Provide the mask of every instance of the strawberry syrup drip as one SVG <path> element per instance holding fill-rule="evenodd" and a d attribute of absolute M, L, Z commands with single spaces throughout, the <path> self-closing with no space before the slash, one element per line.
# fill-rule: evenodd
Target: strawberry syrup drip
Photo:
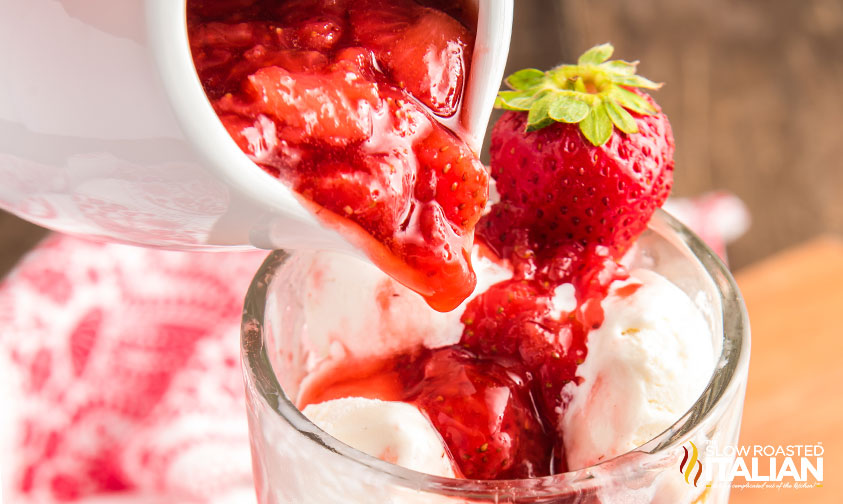
<path fill-rule="evenodd" d="M 488 192 L 488 173 L 463 139 L 459 117 L 474 35 L 464 24 L 445 12 L 408 0 L 189 0 L 188 5 L 188 32 L 196 70 L 212 104 L 233 139 L 256 164 L 288 184 L 327 225 L 340 229 L 351 242 L 366 251 L 381 269 L 425 297 L 434 309 L 450 311 L 471 293 L 476 282 L 469 255 L 474 227 L 484 209 Z"/>
<path fill-rule="evenodd" d="M 588 332 L 602 325 L 604 317 L 601 305 L 613 281 L 629 277 L 626 270 L 610 258 L 598 259 L 569 253 L 577 248 L 568 243 L 551 245 L 536 244 L 526 253 L 514 239 L 503 249 L 509 252 L 501 255 L 512 264 L 514 275 L 512 279 L 493 285 L 470 302 L 461 318 L 464 328 L 459 346 L 472 352 L 478 360 L 496 362 L 514 360 L 523 367 L 525 386 L 536 409 L 537 417 L 544 429 L 542 433 L 533 432 L 527 433 L 536 441 L 532 450 L 524 453 L 533 470 L 532 476 L 544 476 L 567 471 L 560 421 L 569 400 L 563 390 L 568 383 L 580 384 L 576 373 L 577 368 L 586 358 Z M 566 283 L 571 283 L 574 287 L 577 304 L 575 309 L 567 313 L 553 311 L 555 290 Z M 492 249 L 484 233 L 478 233 L 478 241 Z M 494 475 L 493 479 L 509 478 L 508 474 L 501 472 Z M 561 268 L 558 259 L 565 256 L 571 258 Z M 509 236 L 522 236 L 518 229 L 510 229 Z M 479 229 L 488 229 L 481 218 Z"/>
<path fill-rule="evenodd" d="M 516 358 L 502 357 L 482 358 L 459 344 L 437 349 L 417 348 L 411 351 L 381 359 L 349 362 L 320 376 L 308 385 L 299 401 L 299 407 L 345 397 L 359 397 L 389 401 L 401 401 L 414 404 L 426 414 L 445 442 L 455 463 L 455 473 L 460 477 L 476 479 L 518 479 L 545 475 L 552 466 L 556 441 L 538 410 L 534 398 L 534 381 L 525 365 Z"/>
<path fill-rule="evenodd" d="M 290 185 L 324 216 L 323 208 L 342 222 L 346 233 L 368 237 L 355 242 L 370 252 L 381 268 L 426 297 L 435 309 L 452 310 L 473 290 L 475 278 L 469 263 L 470 236 L 486 202 L 488 174 L 459 136 L 459 113 L 473 36 L 465 26 L 465 13 L 442 0 L 417 3 L 411 0 L 188 0 L 188 20 L 191 45 L 198 74 L 222 122 L 243 151 L 262 168 Z M 445 441 L 460 476 L 477 479 L 511 479 L 537 477 L 566 471 L 564 451 L 558 424 L 565 405 L 564 386 L 577 381 L 576 368 L 585 359 L 587 332 L 603 323 L 601 304 L 611 282 L 626 275 L 610 258 L 584 258 L 583 251 L 572 242 L 529 243 L 530 228 L 499 228 L 486 216 L 478 227 L 478 239 L 514 267 L 513 279 L 494 285 L 470 303 L 461 321 L 465 325 L 460 344 L 435 350 L 419 349 L 375 361 L 346 363 L 304 391 L 299 406 L 352 396 L 411 402 L 424 412 Z M 575 285 L 578 307 L 560 317 L 553 312 L 554 289 L 567 282 Z"/>
<path fill-rule="evenodd" d="M 465 328 L 458 344 L 437 349 L 418 348 L 381 359 L 346 362 L 308 384 L 299 401 L 299 407 L 345 397 L 356 397 L 413 403 L 424 412 L 445 442 L 460 477 L 475 479 L 518 479 L 545 476 L 567 471 L 561 432 L 558 426 L 566 404 L 563 388 L 570 382 L 579 383 L 576 370 L 586 357 L 587 332 L 602 325 L 603 313 L 599 303 L 606 297 L 610 282 L 627 277 L 622 267 L 609 260 L 585 272 L 574 282 L 578 301 L 576 309 L 557 318 L 551 313 L 553 290 L 565 281 L 551 282 L 540 274 L 526 275 L 525 271 L 542 271 L 541 265 L 516 270 L 515 278 L 494 285 L 470 302 L 462 319 Z"/>

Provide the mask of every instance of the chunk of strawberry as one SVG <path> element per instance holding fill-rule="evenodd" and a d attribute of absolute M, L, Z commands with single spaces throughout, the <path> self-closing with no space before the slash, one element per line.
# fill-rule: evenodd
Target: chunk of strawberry
<path fill-rule="evenodd" d="M 551 419 L 551 424 L 556 426 L 562 400 L 561 391 L 565 384 L 575 379 L 576 367 L 585 357 L 586 331 L 578 317 L 578 312 L 553 314 L 553 293 L 542 288 L 537 281 L 514 278 L 491 286 L 486 292 L 471 301 L 461 319 L 465 327 L 459 344 L 482 357 L 515 359 L 524 364 L 531 373 L 534 394 L 538 407 L 544 418 Z"/>
<path fill-rule="evenodd" d="M 440 204 L 449 220 L 456 226 L 463 230 L 471 230 L 482 216 L 488 196 L 489 175 L 485 168 L 474 156 L 465 144 L 460 141 L 451 133 L 441 128 L 436 128 L 425 139 L 415 145 L 415 151 L 420 165 L 416 196 L 423 202 L 433 198 Z"/>
<path fill-rule="evenodd" d="M 190 26 L 190 41 L 196 68 L 204 86 L 213 100 L 229 92 L 238 92 L 242 80 L 247 76 L 263 66 L 278 64 L 272 60 L 276 53 L 291 46 L 277 34 L 270 24 L 265 22 L 252 22 L 232 23 L 212 22 Z"/>
<path fill-rule="evenodd" d="M 220 114 L 219 117 L 229 134 L 243 151 L 254 161 L 260 163 L 266 163 L 268 156 L 272 155 L 278 145 L 275 123 L 269 117 L 261 115 L 253 119 L 234 114 Z"/>
<path fill-rule="evenodd" d="M 467 29 L 453 18 L 442 12 L 430 9 L 423 9 L 420 17 L 407 29 L 398 45 L 391 50 L 387 61 L 393 77 L 399 85 L 405 88 L 424 103 L 437 115 L 449 117 L 457 111 L 463 92 L 466 71 L 471 55 L 472 39 Z M 418 61 L 423 61 L 425 65 L 419 65 Z"/>
<path fill-rule="evenodd" d="M 292 72 L 280 67 L 265 67 L 248 77 L 245 87 L 255 111 L 273 117 L 280 126 L 280 137 L 295 143 L 319 141 L 332 146 L 345 146 L 368 139 L 372 134 L 373 126 L 372 122 L 373 110 L 381 107 L 377 85 L 357 76 L 349 76 L 343 69 L 321 74 Z M 224 98 L 217 106 L 223 111 L 229 108 Z"/>
<path fill-rule="evenodd" d="M 349 8 L 349 4 L 352 4 L 358 0 L 287 0 L 280 2 L 263 0 L 263 4 L 268 4 L 273 15 L 282 22 L 287 25 L 294 25 L 299 21 L 314 16 L 329 16 L 342 19 L 345 15 Z"/>
<path fill-rule="evenodd" d="M 221 86 L 230 91 L 236 91 L 243 81 L 262 68 L 278 66 L 294 73 L 307 73 L 318 72 L 327 66 L 329 62 L 327 57 L 320 53 L 315 51 L 291 49 L 273 49 L 263 45 L 257 45 L 242 53 L 227 71 Z"/>
<path fill-rule="evenodd" d="M 455 19 L 443 12 L 421 6 L 410 0 L 362 0 L 355 3 L 350 12 L 353 35 L 357 41 L 374 50 L 379 61 L 399 87 L 407 90 L 439 116 L 451 116 L 457 111 L 463 91 L 465 72 L 469 64 L 473 40 L 468 29 Z"/>
<path fill-rule="evenodd" d="M 513 279 L 492 285 L 488 290 L 470 302 L 461 318 L 465 328 L 461 341 L 463 345 L 481 355 L 490 356 L 500 355 L 514 357 L 518 356 L 525 330 L 526 324 L 534 323 L 541 324 L 548 316 L 550 309 L 550 301 L 531 281 L 517 279 Z"/>
<path fill-rule="evenodd" d="M 354 41 L 375 51 L 381 61 L 386 61 L 390 48 L 399 43 L 404 33 L 414 21 L 415 15 L 420 6 L 412 0 L 356 0 L 349 10 L 349 18 Z"/>
<path fill-rule="evenodd" d="M 320 51 L 329 51 L 335 48 L 343 36 L 345 29 L 345 25 L 344 21 L 341 17 L 323 14 L 308 17 L 298 20 L 295 24 L 290 27 L 285 29 L 296 47 Z"/>
<path fill-rule="evenodd" d="M 245 15 L 247 13 L 252 13 L 257 3 L 261 0 L 188 0 L 187 7 L 187 13 L 204 18 L 232 18 Z"/>
<path fill-rule="evenodd" d="M 439 96 L 421 93 L 415 98 L 397 84 L 393 71 L 400 73 L 407 67 L 423 67 L 431 71 L 454 70 L 443 79 L 461 91 L 466 61 L 460 61 L 461 66 L 435 59 L 443 54 L 412 53 L 421 59 L 390 69 L 383 58 L 388 49 L 363 46 L 350 35 L 350 10 L 394 18 L 400 26 L 393 26 L 402 44 L 416 45 L 404 33 L 410 28 L 434 31 L 434 47 L 445 42 L 436 37 L 468 35 L 458 22 L 431 12 L 412 0 L 291 0 L 277 3 L 268 0 L 250 4 L 249 17 L 230 14 L 225 21 L 246 19 L 244 23 L 191 23 L 191 42 L 201 80 L 231 136 L 252 159 L 316 205 L 313 210 L 327 209 L 326 218 L 341 217 L 358 226 L 336 224 L 384 270 L 423 296 L 436 310 L 452 310 L 472 292 L 476 279 L 470 265 L 470 247 L 474 226 L 486 205 L 488 174 L 467 146 L 437 121 L 417 98 Z M 441 81 L 427 79 L 428 92 Z M 453 93 L 447 99 L 458 105 L 460 97 Z M 415 86 L 424 79 L 411 74 Z M 460 39 L 448 42 L 463 47 Z"/>
<path fill-rule="evenodd" d="M 189 31 L 189 38 L 191 47 L 194 51 L 198 50 L 218 49 L 231 51 L 247 49 L 258 44 L 269 45 L 278 39 L 274 32 L 270 30 L 269 24 L 265 22 L 244 22 L 238 23 L 210 22 L 208 23 L 191 25 Z"/>
<path fill-rule="evenodd" d="M 408 398 L 420 406 L 442 436 L 463 476 L 474 479 L 504 479 L 527 478 L 545 475 L 549 471 L 554 441 L 547 434 L 533 407 L 527 382 L 527 371 L 513 360 L 490 360 L 477 358 L 469 352 L 455 347 L 448 347 L 433 352 L 425 365 L 423 379 L 409 391 Z"/>
<path fill-rule="evenodd" d="M 407 169 L 398 169 L 394 171 L 385 170 L 373 159 L 368 160 L 368 164 L 338 157 L 334 160 L 326 159 L 318 161 L 318 167 L 311 163 L 320 175 L 316 177 L 303 173 L 298 182 L 297 189 L 303 196 L 328 208 L 340 215 L 356 222 L 377 238 L 392 236 L 409 210 L 409 195 L 412 191 L 411 181 L 405 176 Z M 391 159 L 396 163 L 403 160 Z"/>

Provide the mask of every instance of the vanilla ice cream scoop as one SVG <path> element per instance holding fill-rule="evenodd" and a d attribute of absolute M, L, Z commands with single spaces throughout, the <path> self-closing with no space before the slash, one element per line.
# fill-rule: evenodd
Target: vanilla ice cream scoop
<path fill-rule="evenodd" d="M 679 419 L 699 397 L 714 371 L 715 358 L 711 330 L 698 306 L 677 286 L 655 272 L 638 269 L 624 282 L 615 282 L 602 305 L 605 316 L 602 326 L 588 333 L 588 355 L 576 373 L 583 379 L 581 385 L 570 384 L 562 391 L 570 400 L 559 424 L 570 470 L 583 468 L 634 449 L 652 439 Z M 301 385 L 305 389 L 349 356 L 372 358 L 399 353 L 420 344 L 431 349 L 458 343 L 463 327 L 460 321 L 465 305 L 450 313 L 435 312 L 419 297 L 369 264 L 341 254 L 319 252 L 311 257 L 303 280 L 303 304 L 306 311 L 311 373 Z M 359 450 L 400 465 L 431 474 L 450 475 L 454 473 L 441 438 L 425 416 L 412 404 L 356 398 L 347 398 L 308 406 L 303 413 L 328 433 Z M 492 284 L 512 277 L 507 266 L 490 261 L 475 251 L 473 259 L 478 276 L 476 295 Z M 559 318 L 577 307 L 573 285 L 565 284 L 557 288 L 553 300 L 553 316 Z"/>
<path fill-rule="evenodd" d="M 357 397 L 350 397 L 309 405 L 302 410 L 303 414 L 328 434 L 360 451 L 394 464 L 420 472 L 443 477 L 454 477 L 453 465 L 440 435 L 419 409 L 408 403 L 377 400 Z"/>
<path fill-rule="evenodd" d="M 586 360 L 576 371 L 583 381 L 578 385 L 570 382 L 562 392 L 570 396 L 570 401 L 560 423 L 569 469 L 574 470 L 592 465 L 632 450 L 658 435 L 679 419 L 693 404 L 703 391 L 714 371 L 715 357 L 711 332 L 700 310 L 684 292 L 665 278 L 651 271 L 635 270 L 627 281 L 615 283 L 602 305 L 605 315 L 603 324 L 588 335 Z"/>

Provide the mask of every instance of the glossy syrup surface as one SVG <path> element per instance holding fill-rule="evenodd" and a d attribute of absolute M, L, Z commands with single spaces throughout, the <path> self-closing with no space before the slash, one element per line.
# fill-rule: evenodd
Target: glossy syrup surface
<path fill-rule="evenodd" d="M 425 413 L 445 441 L 459 476 L 474 479 L 520 479 L 555 474 L 567 470 L 559 420 L 567 404 L 563 390 L 568 383 L 577 383 L 576 370 L 586 357 L 587 332 L 603 323 L 600 301 L 606 296 L 608 282 L 626 276 L 621 268 L 610 261 L 576 285 L 577 304 L 570 312 L 561 311 L 555 304 L 556 287 L 560 286 L 537 274 L 516 270 L 514 278 L 494 285 L 471 301 L 462 317 L 463 331 L 458 344 L 434 349 L 419 347 L 382 358 L 362 360 L 346 360 L 311 379 L 298 400 L 298 407 L 344 397 L 357 397 L 413 403 Z M 633 284 L 615 292 L 620 296 L 632 295 L 637 286 Z"/>
<path fill-rule="evenodd" d="M 565 407 L 564 386 L 576 380 L 576 368 L 585 359 L 587 333 L 602 322 L 601 302 L 611 282 L 626 275 L 611 259 L 582 262 L 577 243 L 539 240 L 523 247 L 528 229 L 502 229 L 492 220 L 498 207 L 481 220 L 487 196 L 488 174 L 459 136 L 459 114 L 474 36 L 446 1 L 421 3 L 410 0 L 189 0 L 188 5 L 190 40 L 198 73 L 221 120 L 243 151 L 265 170 L 286 182 L 307 200 L 363 231 L 363 245 L 382 269 L 426 297 L 434 309 L 452 310 L 473 290 L 475 279 L 468 259 L 473 229 L 478 222 L 478 240 L 513 267 L 513 279 L 494 285 L 471 302 L 462 317 L 463 331 L 459 344 L 437 349 L 421 348 L 377 360 L 346 362 L 305 389 L 298 406 L 352 396 L 411 402 L 426 414 L 446 443 L 460 477 L 479 479 L 519 479 L 567 471 L 559 422 Z M 554 307 L 555 291 L 564 283 L 573 283 L 578 306 L 563 314 Z M 498 167 L 517 179 L 516 167 Z"/>
<path fill-rule="evenodd" d="M 380 268 L 425 297 L 434 308 L 445 311 L 455 308 L 473 289 L 475 282 L 469 255 L 474 228 L 486 204 L 489 174 L 460 136 L 460 112 L 475 35 L 459 19 L 461 9 L 445 11 L 411 0 L 189 0 L 187 9 L 190 44 L 199 78 L 222 123 L 243 151 L 264 170 L 290 185 L 325 222 L 340 228 L 353 243 L 365 250 Z"/>
<path fill-rule="evenodd" d="M 543 476 L 567 471 L 560 421 L 569 399 L 563 389 L 570 383 L 578 383 L 577 368 L 586 358 L 588 332 L 603 323 L 601 303 L 613 281 L 628 277 L 626 271 L 611 259 L 590 262 L 588 266 L 560 275 L 559 268 L 548 268 L 546 263 L 569 249 L 569 243 L 548 245 L 559 249 L 517 256 L 518 246 L 503 260 L 487 247 L 484 234 L 478 236 L 482 253 L 513 269 L 513 278 L 495 284 L 469 302 L 461 318 L 463 328 L 458 344 L 437 349 L 417 348 L 381 359 L 344 362 L 309 384 L 299 402 L 299 406 L 345 397 L 360 397 L 413 403 L 425 413 L 444 440 L 460 476 L 475 479 L 516 479 Z M 559 308 L 559 287 L 570 283 L 575 296 L 575 307 Z M 631 296 L 640 285 L 632 284 L 615 291 L 616 296 Z"/>

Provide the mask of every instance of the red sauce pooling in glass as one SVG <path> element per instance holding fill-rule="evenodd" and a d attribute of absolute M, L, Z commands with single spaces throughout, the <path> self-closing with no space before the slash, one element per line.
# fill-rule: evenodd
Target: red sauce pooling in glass
<path fill-rule="evenodd" d="M 459 344 L 432 350 L 419 348 L 386 358 L 363 361 L 348 361 L 311 381 L 299 399 L 299 407 L 345 397 L 357 397 L 413 403 L 425 413 L 445 441 L 459 476 L 474 479 L 520 479 L 556 474 L 567 470 L 561 433 L 558 427 L 566 404 L 562 389 L 570 382 L 577 383 L 576 370 L 586 357 L 587 331 L 600 325 L 603 319 L 600 301 L 605 297 L 609 282 L 624 276 L 623 271 L 611 263 L 601 267 L 603 280 L 578 285 L 578 307 L 560 320 L 552 312 L 553 289 L 540 279 L 517 277 L 494 285 L 471 302 L 462 318 L 464 329 Z"/>
<path fill-rule="evenodd" d="M 299 407 L 343 397 L 360 397 L 413 403 L 423 411 L 443 438 L 460 476 L 475 479 L 521 479 L 556 474 L 567 470 L 561 432 L 558 425 L 567 403 L 563 390 L 568 383 L 578 383 L 576 369 L 586 359 L 588 331 L 603 324 L 603 313 L 600 303 L 606 296 L 611 282 L 627 277 L 625 270 L 610 258 L 562 273 L 557 268 L 551 271 L 545 258 L 555 256 L 538 244 L 538 253 L 517 256 L 516 252 L 507 255 L 505 263 L 513 266 L 513 278 L 493 285 L 470 302 L 461 319 L 464 326 L 459 344 L 433 350 L 420 348 L 379 360 L 346 362 L 310 383 L 299 400 Z M 577 300 L 576 309 L 560 315 L 553 302 L 556 288 L 568 282 L 573 284 Z M 620 296 L 632 295 L 638 286 L 634 284 L 617 291 Z M 480 234 L 481 251 L 490 254 L 484 235 Z"/>
<path fill-rule="evenodd" d="M 291 186 L 329 224 L 336 225 L 386 272 L 425 297 L 433 308 L 444 311 L 455 308 L 474 289 L 475 277 L 469 261 L 473 230 L 486 204 L 489 174 L 459 135 L 459 116 L 475 35 L 451 13 L 411 0 L 189 0 L 187 5 L 189 38 L 197 73 L 221 121 L 242 150 L 263 169 Z"/>
<path fill-rule="evenodd" d="M 515 358 L 482 358 L 458 345 L 434 350 L 420 349 L 376 361 L 350 362 L 310 383 L 300 399 L 300 407 L 342 397 L 362 397 L 391 401 L 402 401 L 414 404 L 424 412 L 445 441 L 455 463 L 455 472 L 460 477 L 478 479 L 517 479 L 545 475 L 550 470 L 556 441 L 553 428 L 546 424 L 533 399 L 533 381 L 528 369 Z"/>

